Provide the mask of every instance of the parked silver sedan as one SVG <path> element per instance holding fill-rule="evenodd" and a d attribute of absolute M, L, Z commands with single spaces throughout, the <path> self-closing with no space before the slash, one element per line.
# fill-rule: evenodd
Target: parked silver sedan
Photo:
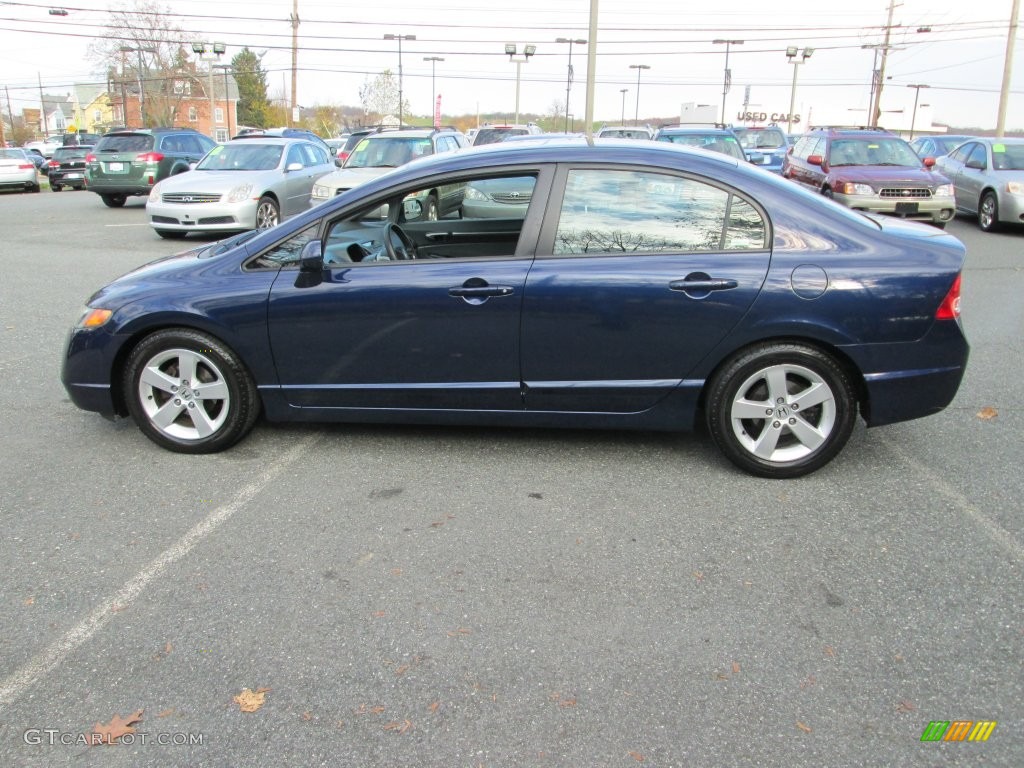
<path fill-rule="evenodd" d="M 936 167 L 953 182 L 957 212 L 977 216 L 980 228 L 985 231 L 995 231 L 1003 223 L 1024 224 L 1024 138 L 1000 138 L 978 137 L 963 143 L 948 155 L 936 158 Z"/>
<path fill-rule="evenodd" d="M 0 189 L 17 189 L 23 191 L 40 192 L 37 167 L 29 157 L 26 151 L 20 148 L 0 148 Z"/>
<path fill-rule="evenodd" d="M 261 136 L 243 136 L 212 149 L 191 171 L 167 178 L 153 187 L 146 206 L 151 226 L 162 238 L 182 238 L 190 232 L 228 232 L 270 228 L 285 219 L 308 208 L 313 185 L 319 178 L 336 169 L 325 148 L 304 139 L 276 138 Z"/>

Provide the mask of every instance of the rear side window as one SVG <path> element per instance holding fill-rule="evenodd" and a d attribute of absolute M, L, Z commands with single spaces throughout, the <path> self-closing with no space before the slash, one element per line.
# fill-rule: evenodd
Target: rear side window
<path fill-rule="evenodd" d="M 504 141 L 507 137 L 515 135 L 525 135 L 529 132 L 525 129 L 505 128 L 501 129 L 481 128 L 474 139 L 474 146 L 496 143 Z"/>
<path fill-rule="evenodd" d="M 576 169 L 569 172 L 554 247 L 555 254 L 605 254 L 682 252 L 765 249 L 767 228 L 762 216 L 749 202 L 726 190 L 692 179 L 645 171 L 614 171 L 595 169 Z"/>
<path fill-rule="evenodd" d="M 142 152 L 152 150 L 154 143 L 154 136 L 147 134 L 126 134 L 122 135 L 112 135 L 103 137 L 96 146 L 96 152 Z"/>

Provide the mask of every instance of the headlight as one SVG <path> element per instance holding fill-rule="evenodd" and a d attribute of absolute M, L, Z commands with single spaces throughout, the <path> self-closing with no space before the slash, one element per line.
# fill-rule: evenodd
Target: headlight
<path fill-rule="evenodd" d="M 325 198 L 328 197 L 328 188 L 323 185 L 314 185 L 312 189 L 312 196 L 320 198 L 321 197 Z"/>
<path fill-rule="evenodd" d="M 843 194 L 852 195 L 874 195 L 874 190 L 871 185 L 865 184 L 861 184 L 850 182 L 847 182 L 840 184 L 840 189 Z"/>
<path fill-rule="evenodd" d="M 1017 195 L 1024 194 L 1024 182 L 1015 181 L 1007 182 L 1006 189 L 1010 194 L 1015 194 Z"/>
<path fill-rule="evenodd" d="M 484 201 L 488 200 L 488 196 L 477 189 L 468 185 L 464 191 L 464 199 L 469 200 Z"/>
<path fill-rule="evenodd" d="M 78 328 L 94 328 L 102 326 L 109 320 L 112 315 L 112 311 L 107 309 L 95 308 L 90 308 L 86 307 L 76 326 Z"/>
<path fill-rule="evenodd" d="M 954 185 L 952 184 L 939 185 L 935 190 L 934 196 L 939 197 L 950 197 L 954 196 Z"/>
<path fill-rule="evenodd" d="M 230 191 L 227 197 L 227 202 L 232 203 L 238 203 L 247 199 L 251 196 L 253 188 L 252 184 L 243 184 L 236 187 Z"/>
<path fill-rule="evenodd" d="M 161 198 L 161 192 L 162 184 L 158 183 L 152 188 L 148 198 L 148 202 L 159 202 Z"/>

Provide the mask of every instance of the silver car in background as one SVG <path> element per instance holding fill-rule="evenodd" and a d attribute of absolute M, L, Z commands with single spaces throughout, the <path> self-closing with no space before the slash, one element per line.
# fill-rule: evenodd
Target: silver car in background
<path fill-rule="evenodd" d="M 155 185 L 145 207 L 152 227 L 162 238 L 182 238 L 189 232 L 229 232 L 270 228 L 280 221 L 308 208 L 313 185 L 317 180 L 335 169 L 333 158 L 319 144 L 303 139 L 245 136 L 213 148 L 191 171 L 167 178 Z"/>
<path fill-rule="evenodd" d="M 936 167 L 953 182 L 956 212 L 977 216 L 980 228 L 985 231 L 996 231 L 1002 223 L 1024 224 L 1024 138 L 977 137 L 963 143 L 949 154 L 936 158 Z"/>
<path fill-rule="evenodd" d="M 17 189 L 23 191 L 40 192 L 37 167 L 25 150 L 20 148 L 0 148 L 0 189 Z"/>

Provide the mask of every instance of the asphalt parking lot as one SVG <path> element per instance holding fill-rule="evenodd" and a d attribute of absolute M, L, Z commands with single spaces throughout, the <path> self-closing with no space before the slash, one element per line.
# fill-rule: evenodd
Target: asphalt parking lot
<path fill-rule="evenodd" d="M 703 435 L 402 427 L 261 425 L 233 450 L 213 456 L 182 456 L 156 448 L 128 421 L 111 423 L 71 406 L 58 379 L 64 337 L 91 292 L 120 273 L 184 246 L 159 240 L 145 223 L 142 198 L 108 210 L 92 192 L 0 194 L 4 234 L 0 248 L 0 439 L 4 446 L 0 488 L 0 765 L 223 766 L 240 764 L 354 766 L 1024 766 L 1024 488 L 1021 392 L 1024 366 L 1024 232 L 982 234 L 971 220 L 956 220 L 947 230 L 968 244 L 962 314 L 973 354 L 954 405 L 936 417 L 868 431 L 860 425 L 841 457 L 809 478 L 772 482 L 740 474 Z M 987 742 L 922 743 L 921 736 L 931 721 L 997 721 Z M 89 746 L 87 735 L 120 717 L 136 729 L 115 746 Z"/>

